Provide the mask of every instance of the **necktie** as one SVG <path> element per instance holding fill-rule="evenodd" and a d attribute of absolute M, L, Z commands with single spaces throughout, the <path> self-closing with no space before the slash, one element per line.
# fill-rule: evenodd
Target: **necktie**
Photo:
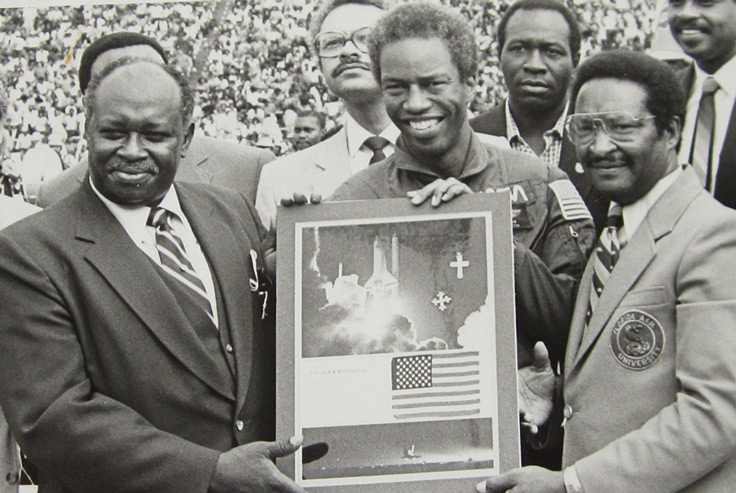
<path fill-rule="evenodd" d="M 699 176 L 703 177 L 703 182 L 707 190 L 712 191 L 712 184 L 713 146 L 714 138 L 715 114 L 714 93 L 718 90 L 719 86 L 713 77 L 708 76 L 704 81 L 697 116 L 690 155 L 690 162 L 695 168 Z"/>
<path fill-rule="evenodd" d="M 162 268 L 175 279 L 188 289 L 196 303 L 212 318 L 213 314 L 212 308 L 203 283 L 193 268 L 191 263 L 187 257 L 183 242 L 172 228 L 170 222 L 171 218 L 178 217 L 176 214 L 160 207 L 152 207 L 149 215 L 147 224 L 156 228 L 155 238 Z"/>
<path fill-rule="evenodd" d="M 389 140 L 379 136 L 373 136 L 368 138 L 364 141 L 363 145 L 373 152 L 373 155 L 369 161 L 369 165 L 385 159 L 386 155 L 384 154 L 383 150 L 386 146 L 390 144 Z"/>
<path fill-rule="evenodd" d="M 586 328 L 595 309 L 608 279 L 619 257 L 620 251 L 623 246 L 619 238 L 619 231 L 623 225 L 622 211 L 620 206 L 614 205 L 609 212 L 606 222 L 606 225 L 601 233 L 595 250 L 594 267 L 594 271 L 592 279 L 592 288 L 590 292 L 589 305 L 585 320 Z"/>

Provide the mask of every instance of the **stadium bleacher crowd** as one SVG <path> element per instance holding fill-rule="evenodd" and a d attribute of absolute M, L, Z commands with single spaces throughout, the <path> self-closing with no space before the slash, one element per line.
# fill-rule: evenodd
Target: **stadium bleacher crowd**
<path fill-rule="evenodd" d="M 76 77 L 80 53 L 91 41 L 106 33 L 117 31 L 139 31 L 160 41 L 175 64 L 188 74 L 197 91 L 197 122 L 203 134 L 270 148 L 278 155 L 291 150 L 286 136 L 298 110 L 315 109 L 328 115 L 327 131 L 338 123 L 341 107 L 336 98 L 328 93 L 310 49 L 307 26 L 313 3 L 308 0 L 223 0 L 219 1 L 0 9 L 0 49 L 5 57 L 0 72 L 11 102 L 4 137 L 3 174 L 14 177 L 26 153 L 33 148 L 43 157 L 54 151 L 60 158 L 43 173 L 51 174 L 74 163 L 86 149 L 82 134 L 84 118 Z M 626 46 L 639 51 L 648 47 L 655 27 L 654 1 L 636 0 L 567 1 L 580 18 L 583 34 L 583 56 L 605 49 Z M 443 0 L 447 4 L 459 9 L 474 27 L 482 54 L 475 98 L 469 109 L 474 114 L 492 105 L 506 95 L 498 63 L 494 27 L 511 0 Z"/>

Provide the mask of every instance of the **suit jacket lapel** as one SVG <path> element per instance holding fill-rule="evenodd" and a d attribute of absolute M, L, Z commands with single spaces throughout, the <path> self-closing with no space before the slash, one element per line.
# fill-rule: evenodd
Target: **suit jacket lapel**
<path fill-rule="evenodd" d="M 227 389 L 227 385 L 211 357 L 206 351 L 188 320 L 179 308 L 176 300 L 145 254 L 134 245 L 123 228 L 105 206 L 94 194 L 89 185 L 85 184 L 78 192 L 80 197 L 78 217 L 76 227 L 76 238 L 93 243 L 88 246 L 85 257 L 153 334 L 180 362 L 205 383 L 226 397 L 233 398 Z"/>
<path fill-rule="evenodd" d="M 586 330 L 584 334 L 571 335 L 570 344 L 580 340 L 579 350 L 574 351 L 574 346 L 569 346 L 568 357 L 578 366 L 608 323 L 613 313 L 620 305 L 622 299 L 627 294 L 656 255 L 656 241 L 671 232 L 678 220 L 698 193 L 702 192 L 702 186 L 691 168 L 686 168 L 683 173 L 657 201 L 652 207 L 621 254 L 620 258 L 609 278 Z M 579 291 L 571 332 L 579 332 L 580 327 L 585 323 L 581 321 L 581 305 L 587 304 L 590 290 L 592 258 L 581 282 L 587 282 L 586 288 Z"/>
<path fill-rule="evenodd" d="M 242 408 L 251 373 L 252 355 L 252 329 L 253 319 L 250 302 L 243 300 L 250 300 L 250 296 L 243 296 L 244 292 L 249 292 L 248 279 L 253 277 L 250 259 L 244 256 L 242 241 L 237 240 L 228 226 L 221 222 L 212 220 L 212 204 L 184 184 L 176 185 L 182 207 L 198 239 L 220 289 L 221 297 L 225 306 L 218 311 L 227 318 L 235 355 L 237 378 L 237 409 Z M 258 238 L 250 238 L 250 243 L 260 255 Z"/>
<path fill-rule="evenodd" d="M 322 170 L 328 171 L 343 168 L 347 169 L 349 174 L 349 155 L 347 141 L 347 132 L 344 125 L 343 128 L 330 138 L 325 141 L 322 150 L 314 156 L 313 163 Z"/>

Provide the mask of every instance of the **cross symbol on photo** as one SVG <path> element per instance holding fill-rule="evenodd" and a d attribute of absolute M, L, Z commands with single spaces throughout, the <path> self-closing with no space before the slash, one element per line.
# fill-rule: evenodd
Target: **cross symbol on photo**
<path fill-rule="evenodd" d="M 457 269 L 457 279 L 464 279 L 464 268 L 469 266 L 469 261 L 464 260 L 462 253 L 457 252 L 456 256 L 456 260 L 449 263 L 450 267 Z"/>
<path fill-rule="evenodd" d="M 453 299 L 446 295 L 443 291 L 439 291 L 436 297 L 432 301 L 433 304 L 438 307 L 439 311 L 444 311 L 447 307 L 446 305 Z"/>

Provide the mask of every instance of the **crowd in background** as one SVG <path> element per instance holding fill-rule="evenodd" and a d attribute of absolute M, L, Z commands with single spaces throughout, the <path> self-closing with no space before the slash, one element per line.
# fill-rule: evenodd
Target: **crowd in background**
<path fill-rule="evenodd" d="M 287 137 L 297 113 L 305 109 L 320 111 L 327 116 L 326 132 L 339 123 L 341 108 L 336 98 L 328 93 L 311 50 L 307 27 L 312 5 L 310 0 L 219 0 L 221 1 L 157 4 L 93 5 L 70 7 L 0 9 L 0 46 L 5 60 L 0 69 L 0 78 L 7 88 L 10 105 L 4 141 L 3 174 L 13 176 L 30 152 L 45 163 L 42 173 L 50 175 L 78 161 L 85 150 L 83 134 L 84 117 L 76 73 L 82 49 L 101 35 L 116 31 L 138 31 L 159 40 L 174 63 L 188 75 L 197 91 L 196 121 L 201 133 L 270 149 L 279 155 L 291 151 Z M 583 31 L 582 56 L 607 48 L 624 47 L 640 50 L 648 48 L 655 25 L 654 1 L 635 0 L 566 1 L 578 15 Z M 473 26 L 480 45 L 481 59 L 475 98 L 469 109 L 475 114 L 496 103 L 506 95 L 498 63 L 496 40 L 493 31 L 500 16 L 511 0 L 443 0 L 461 11 Z"/>

